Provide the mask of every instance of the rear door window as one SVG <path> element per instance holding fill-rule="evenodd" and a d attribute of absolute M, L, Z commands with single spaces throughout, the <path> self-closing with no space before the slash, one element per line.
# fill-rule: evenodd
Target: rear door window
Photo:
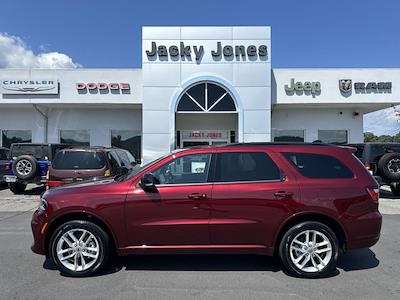
<path fill-rule="evenodd" d="M 283 154 L 290 163 L 304 176 L 310 178 L 353 178 L 354 174 L 342 163 L 339 160 L 332 156 L 328 155 L 311 153 L 296 153 L 288 152 Z"/>
<path fill-rule="evenodd" d="M 88 151 L 61 151 L 57 153 L 52 165 L 53 169 L 66 170 L 89 169 L 100 169 L 104 168 L 106 163 L 104 154 L 102 152 Z"/>
<path fill-rule="evenodd" d="M 215 175 L 214 182 L 236 182 L 243 181 L 243 182 L 252 181 L 280 180 L 282 176 L 280 170 L 273 160 L 264 152 L 228 152 L 224 153 L 220 153 L 216 154 L 216 160 Z"/>

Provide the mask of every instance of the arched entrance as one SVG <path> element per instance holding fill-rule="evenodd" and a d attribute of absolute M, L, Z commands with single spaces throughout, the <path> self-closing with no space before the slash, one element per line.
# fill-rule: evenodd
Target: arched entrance
<path fill-rule="evenodd" d="M 195 83 L 185 90 L 181 94 L 177 104 L 175 116 L 175 147 L 180 148 L 204 145 L 215 145 L 231 143 L 238 141 L 238 110 L 231 92 L 221 84 L 211 81 L 203 81 Z"/>

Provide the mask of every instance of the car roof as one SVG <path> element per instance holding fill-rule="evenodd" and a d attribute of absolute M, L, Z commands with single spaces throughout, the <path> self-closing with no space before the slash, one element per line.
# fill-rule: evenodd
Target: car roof
<path fill-rule="evenodd" d="M 100 152 L 104 152 L 112 150 L 120 150 L 127 151 L 127 150 L 119 148 L 113 147 L 94 146 L 73 146 L 71 147 L 62 149 L 62 151 L 75 151 L 92 152 L 96 151 Z"/>
<path fill-rule="evenodd" d="M 70 144 L 54 143 L 14 143 L 10 146 L 19 146 L 23 145 L 36 146 L 71 146 L 69 145 L 73 146 Z"/>

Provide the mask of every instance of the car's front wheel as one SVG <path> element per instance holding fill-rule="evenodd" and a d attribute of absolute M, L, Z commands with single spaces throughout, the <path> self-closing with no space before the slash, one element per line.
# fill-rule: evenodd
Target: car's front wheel
<path fill-rule="evenodd" d="M 102 228 L 91 222 L 83 220 L 76 220 L 67 222 L 56 229 L 50 241 L 50 254 L 53 260 L 63 274 L 76 277 L 91 275 L 105 264 L 109 255 L 109 238 Z"/>
<path fill-rule="evenodd" d="M 284 267 L 290 274 L 301 277 L 313 278 L 320 277 L 325 277 L 331 274 L 336 268 L 338 253 L 338 242 L 335 233 L 327 226 L 319 222 L 308 221 L 296 225 L 291 228 L 284 234 L 279 247 L 279 254 Z"/>

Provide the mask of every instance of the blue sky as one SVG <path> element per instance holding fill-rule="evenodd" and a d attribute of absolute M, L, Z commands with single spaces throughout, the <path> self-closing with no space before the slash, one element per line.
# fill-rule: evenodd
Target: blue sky
<path fill-rule="evenodd" d="M 400 1 L 370 1 L 317 0 L 289 1 L 281 0 L 267 1 L 253 0 L 249 1 L 203 0 L 192 1 L 152 0 L 133 1 L 121 0 L 106 1 L 102 0 L 42 0 L 38 1 L 26 0 L 10 0 L 1 2 L 0 19 L 0 67 L 88 67 L 141 68 L 141 26 L 149 25 L 270 25 L 272 29 L 272 67 L 400 67 L 400 20 L 399 16 Z M 366 115 L 364 128 L 378 134 L 398 132 L 400 127 L 392 109 Z"/>
<path fill-rule="evenodd" d="M 257 0 L 245 1 L 206 0 L 190 1 L 143 1 L 131 1 L 55 0 L 28 1 L 15 0 L 2 2 L 0 16 L 0 31 L 20 37 L 35 53 L 45 51 L 58 51 L 66 54 L 85 67 L 141 67 L 141 26 L 146 25 L 272 25 L 272 59 L 273 67 L 400 67 L 400 40 L 398 36 L 400 25 L 399 17 L 400 1 L 281 1 L 261 1 Z"/>

